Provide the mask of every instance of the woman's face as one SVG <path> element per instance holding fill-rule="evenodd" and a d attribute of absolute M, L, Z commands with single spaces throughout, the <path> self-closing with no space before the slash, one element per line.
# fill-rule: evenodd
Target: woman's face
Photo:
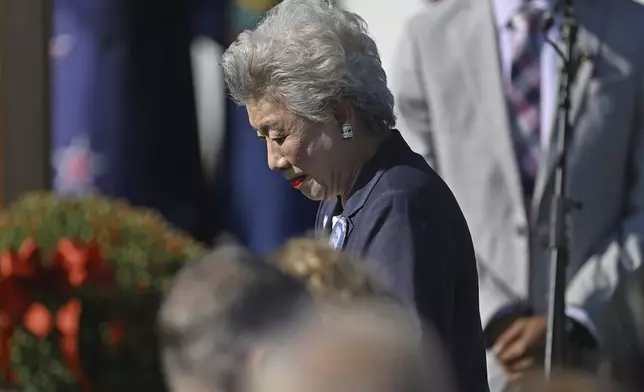
<path fill-rule="evenodd" d="M 247 109 L 251 126 L 256 130 L 258 137 L 267 144 L 268 165 L 271 170 L 280 171 L 293 187 L 301 191 L 304 195 L 313 200 L 327 200 L 340 194 L 343 190 L 343 183 L 347 181 L 347 175 L 346 170 L 340 170 L 346 166 L 347 149 L 350 142 L 341 138 L 340 124 L 334 120 L 323 124 L 310 122 L 292 113 L 280 105 L 276 105 L 264 100 L 247 102 Z"/>

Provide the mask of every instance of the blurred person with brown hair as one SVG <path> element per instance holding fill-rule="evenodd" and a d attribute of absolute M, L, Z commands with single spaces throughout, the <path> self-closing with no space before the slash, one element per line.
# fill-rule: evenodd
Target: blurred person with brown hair
<path fill-rule="evenodd" d="M 419 155 L 414 153 L 396 129 L 392 96 L 377 48 L 362 18 L 325 0 L 285 0 L 271 10 L 255 29 L 243 31 L 221 57 L 224 79 L 235 102 L 245 107 L 257 137 L 268 151 L 268 167 L 284 176 L 284 180 L 307 197 L 321 202 L 315 227 L 334 248 L 376 263 L 387 280 L 387 289 L 416 306 L 418 313 L 432 323 L 441 337 L 467 392 L 487 391 L 484 341 L 480 323 L 476 262 L 468 226 L 450 189 Z"/>
<path fill-rule="evenodd" d="M 321 239 L 304 237 L 291 240 L 284 246 L 270 256 L 269 260 L 285 272 L 305 282 L 313 296 L 328 301 L 342 301 L 359 298 L 380 297 L 394 297 L 368 268 L 362 260 L 358 260 L 350 254 L 336 250 L 329 246 L 327 242 Z"/>
<path fill-rule="evenodd" d="M 162 358 L 168 382 L 172 392 L 238 392 L 243 390 L 251 364 L 261 352 L 263 343 L 268 341 L 269 337 L 287 330 L 289 324 L 299 313 L 299 307 L 307 305 L 309 297 L 304 285 L 265 262 L 254 257 L 242 248 L 232 245 L 224 245 L 205 257 L 184 267 L 177 276 L 162 306 L 159 317 Z"/>
<path fill-rule="evenodd" d="M 374 298 L 368 299 L 364 298 L 347 301 L 341 306 L 326 309 L 322 318 L 315 312 L 305 313 L 294 334 L 283 340 L 276 339 L 265 352 L 263 360 L 252 374 L 249 392 L 296 392 L 300 391 L 315 392 L 400 392 L 453 392 L 452 373 L 447 355 L 434 335 L 421 332 L 410 310 L 389 301 Z"/>
<path fill-rule="evenodd" d="M 368 261 L 359 259 L 345 252 L 335 250 L 319 238 L 299 238 L 291 240 L 268 259 L 284 271 L 306 282 L 317 306 L 305 315 L 300 326 L 304 333 L 295 337 L 295 345 L 300 344 L 312 351 L 319 351 L 318 345 L 325 347 L 318 358 L 328 357 L 328 364 L 323 366 L 325 371 L 344 373 L 357 368 L 357 374 L 348 376 L 338 383 L 327 387 L 345 390 L 359 380 L 379 391 L 395 391 L 394 385 L 416 391 L 426 390 L 427 384 L 399 385 L 403 380 L 394 377 L 414 375 L 412 371 L 408 374 L 398 366 L 414 366 L 420 364 L 403 357 L 398 345 L 402 340 L 394 344 L 392 338 L 404 337 L 420 347 L 431 349 L 431 354 L 440 357 L 430 359 L 437 362 L 427 369 L 434 372 L 433 366 L 443 366 L 450 376 L 443 375 L 438 383 L 446 381 L 451 375 L 451 369 L 445 360 L 442 346 L 431 327 L 420 322 L 416 313 L 386 288 L 369 269 Z M 351 334 L 358 333 L 363 322 L 368 325 L 367 319 L 378 324 L 381 316 L 386 323 L 371 331 L 363 330 L 364 334 L 357 338 Z M 297 383 L 284 387 L 289 390 L 295 386 L 322 390 L 327 384 L 314 385 L 314 377 L 304 385 Z M 328 340 L 325 334 L 331 334 L 339 339 Z M 412 381 L 405 378 L 406 382 L 422 382 L 419 378 Z M 370 371 L 381 376 L 368 377 Z M 393 344 L 393 353 L 387 348 L 388 344 Z M 325 327 L 326 322 L 333 324 L 332 328 Z M 314 370 L 305 366 L 304 372 Z M 400 359 L 398 364 L 389 361 Z M 321 363 L 310 364 L 314 368 Z"/>

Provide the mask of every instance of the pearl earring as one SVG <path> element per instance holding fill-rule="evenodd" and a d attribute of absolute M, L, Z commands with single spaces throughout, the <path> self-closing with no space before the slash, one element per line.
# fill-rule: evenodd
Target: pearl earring
<path fill-rule="evenodd" d="M 342 126 L 342 138 L 346 140 L 348 139 L 352 139 L 354 135 L 353 132 L 352 126 L 350 124 L 346 123 L 345 122 Z"/>

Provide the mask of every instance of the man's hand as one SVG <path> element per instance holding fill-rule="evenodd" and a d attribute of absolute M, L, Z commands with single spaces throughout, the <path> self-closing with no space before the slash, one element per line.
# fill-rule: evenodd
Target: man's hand
<path fill-rule="evenodd" d="M 547 329 L 547 318 L 544 316 L 534 316 L 521 318 L 517 320 L 506 329 L 497 340 L 494 345 L 493 350 L 498 360 L 503 367 L 510 382 L 515 382 L 519 380 L 530 371 L 542 365 L 541 361 L 543 360 L 545 352 L 545 341 Z"/>

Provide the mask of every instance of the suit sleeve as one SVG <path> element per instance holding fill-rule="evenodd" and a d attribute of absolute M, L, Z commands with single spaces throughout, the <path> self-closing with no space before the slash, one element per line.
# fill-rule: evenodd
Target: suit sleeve
<path fill-rule="evenodd" d="M 369 211 L 370 229 L 361 235 L 360 242 L 364 244 L 363 257 L 369 262 L 375 263 L 378 275 L 383 277 L 389 288 L 403 299 L 413 303 L 416 291 L 413 282 L 422 282 L 422 291 L 423 317 L 434 324 L 441 333 L 448 333 L 450 326 L 445 324 L 449 322 L 453 302 L 451 298 L 452 286 L 446 259 L 441 253 L 448 238 L 441 238 L 442 232 L 433 229 L 422 206 L 416 206 L 408 196 L 400 192 L 392 192 L 380 196 Z M 419 268 L 418 263 L 432 263 L 431 268 L 424 264 L 423 270 L 431 270 L 432 274 L 425 274 L 421 277 L 415 276 Z"/>
<path fill-rule="evenodd" d="M 414 28 L 414 23 L 410 22 L 406 27 L 398 47 L 396 66 L 393 73 L 392 87 L 395 95 L 396 108 L 399 113 L 399 130 L 410 146 L 419 154 L 437 171 L 437 163 L 432 141 L 432 126 L 429 101 L 425 90 L 426 86 L 421 67 L 429 65 L 421 63 L 418 38 Z"/>
<path fill-rule="evenodd" d="M 610 299 L 617 285 L 627 273 L 638 267 L 641 263 L 642 257 L 642 237 L 644 233 L 644 81 L 640 79 L 640 86 L 636 100 L 637 104 L 636 117 L 633 128 L 628 158 L 627 183 L 629 187 L 624 202 L 624 217 L 615 232 L 610 235 L 596 253 L 591 256 L 570 282 L 567 288 L 567 307 L 579 309 L 586 320 L 583 324 L 593 332 L 602 324 L 603 305 Z M 601 330 L 599 336 L 601 341 Z"/>

